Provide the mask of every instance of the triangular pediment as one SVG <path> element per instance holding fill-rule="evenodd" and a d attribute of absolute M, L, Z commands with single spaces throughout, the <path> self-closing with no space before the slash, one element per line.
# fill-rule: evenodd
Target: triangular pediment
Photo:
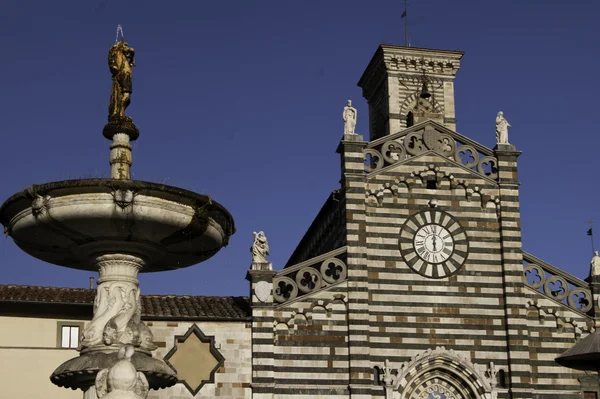
<path fill-rule="evenodd" d="M 395 140 L 405 136 L 410 133 L 423 131 L 427 126 L 432 128 L 441 134 L 447 134 L 459 142 L 465 145 L 470 145 L 483 154 L 493 156 L 493 150 L 459 133 L 454 131 L 435 121 L 431 120 L 428 120 L 412 126 L 396 133 L 379 138 L 370 142 L 367 146 L 367 148 L 381 144 L 389 140 Z"/>
<path fill-rule="evenodd" d="M 432 120 L 428 120 L 394 134 L 380 138 L 369 143 L 365 149 L 365 154 L 371 157 L 370 172 L 382 169 L 400 162 L 404 162 L 419 155 L 432 151 L 459 164 L 463 167 L 489 179 L 496 181 L 498 177 L 497 172 L 497 161 L 492 150 Z"/>

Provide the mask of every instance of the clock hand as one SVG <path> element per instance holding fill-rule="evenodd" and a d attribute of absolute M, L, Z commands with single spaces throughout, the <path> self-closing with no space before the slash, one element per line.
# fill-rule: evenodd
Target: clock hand
<path fill-rule="evenodd" d="M 434 252 L 437 251 L 436 246 L 436 237 L 434 234 L 432 237 L 432 243 Z"/>

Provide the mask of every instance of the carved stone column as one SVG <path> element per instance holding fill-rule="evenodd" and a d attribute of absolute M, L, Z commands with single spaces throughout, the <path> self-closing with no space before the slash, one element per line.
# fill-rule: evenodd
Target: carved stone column
<path fill-rule="evenodd" d="M 130 144 L 130 139 L 128 134 L 118 133 L 113 136 L 113 141 L 110 146 L 110 156 L 111 178 L 118 179 L 130 179 L 130 170 L 132 163 L 132 148 Z"/>
<path fill-rule="evenodd" d="M 79 348 L 82 353 L 95 350 L 118 349 L 123 345 L 129 344 L 140 350 L 149 353 L 157 347 L 152 343 L 153 337 L 151 332 L 141 320 L 141 309 L 139 284 L 137 276 L 144 264 L 143 258 L 132 255 L 115 253 L 98 256 L 95 260 L 99 273 L 97 292 L 94 304 L 94 315 L 92 320 L 84 330 Z"/>

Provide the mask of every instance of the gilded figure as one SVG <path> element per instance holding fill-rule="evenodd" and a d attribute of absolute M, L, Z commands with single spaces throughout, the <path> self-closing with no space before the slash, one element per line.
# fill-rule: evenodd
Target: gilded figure
<path fill-rule="evenodd" d="M 111 92 L 109 108 L 109 119 L 116 117 L 121 118 L 125 118 L 125 110 L 129 104 L 132 91 L 132 69 L 135 65 L 134 55 L 136 51 L 131 47 L 124 40 L 120 40 L 112 46 L 109 51 L 108 60 L 109 66 L 112 76 L 113 83 Z"/>

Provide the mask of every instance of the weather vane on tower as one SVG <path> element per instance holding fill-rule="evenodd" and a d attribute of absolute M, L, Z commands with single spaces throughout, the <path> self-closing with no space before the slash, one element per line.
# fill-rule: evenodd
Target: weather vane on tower
<path fill-rule="evenodd" d="M 401 16 L 401 19 L 404 19 L 405 25 L 405 45 L 406 47 L 410 47 L 409 34 L 408 24 L 407 9 L 407 4 L 408 6 L 407 0 L 404 0 L 404 10 Z"/>

